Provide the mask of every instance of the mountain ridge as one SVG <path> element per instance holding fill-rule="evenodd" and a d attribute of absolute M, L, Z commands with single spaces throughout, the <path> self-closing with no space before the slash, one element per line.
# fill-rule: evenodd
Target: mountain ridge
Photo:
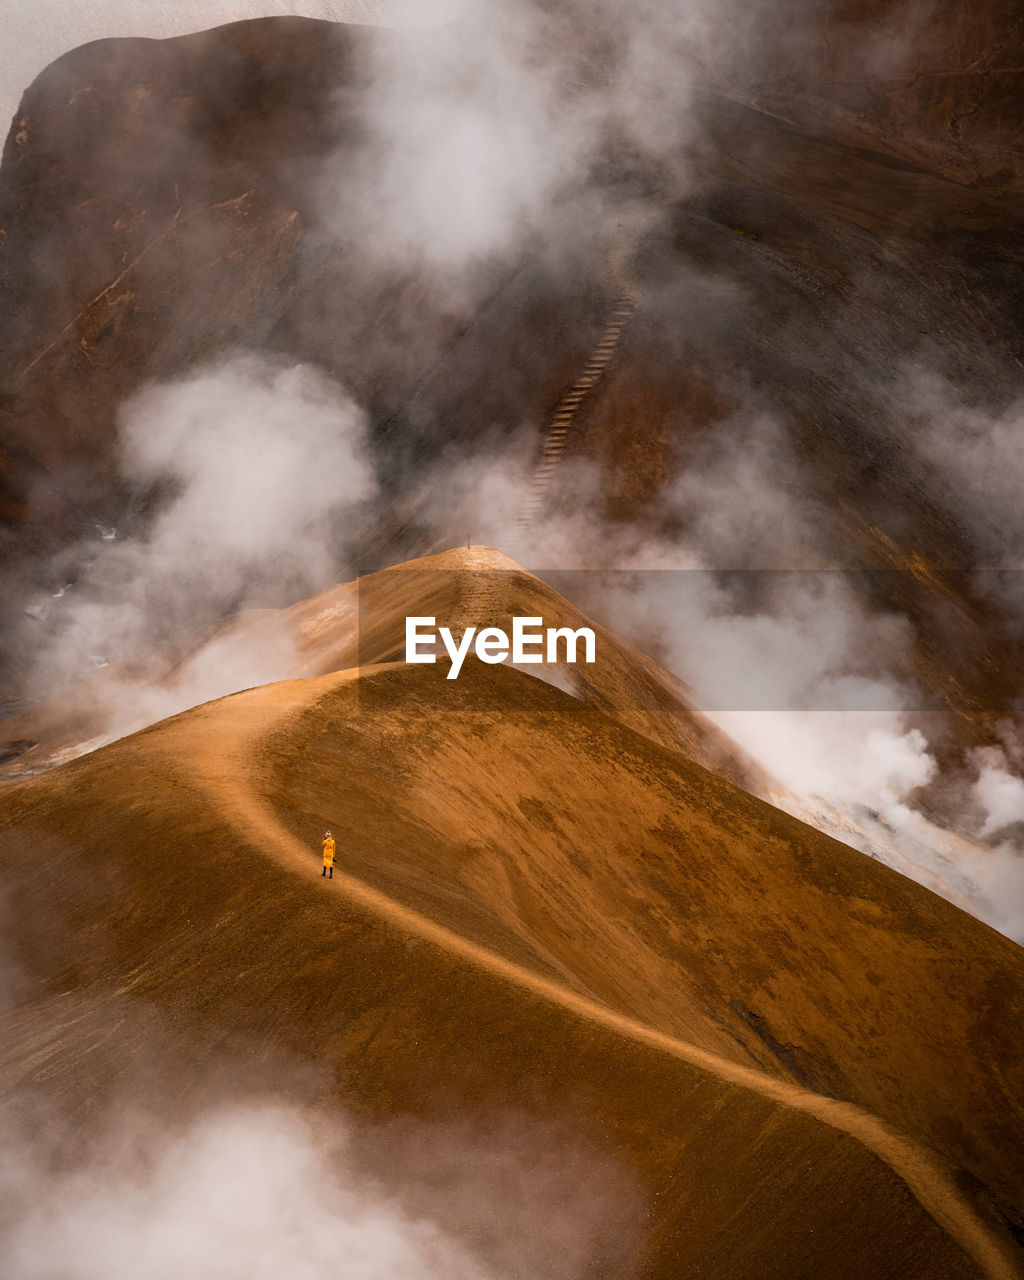
<path fill-rule="evenodd" d="M 215 900 L 201 910 L 206 919 L 200 956 L 212 945 L 227 970 L 215 983 L 217 1002 L 228 1023 L 259 1026 L 268 1016 L 277 1036 L 297 1016 L 300 1026 L 309 1015 L 294 1009 L 280 1022 L 288 1005 L 256 1015 L 232 993 L 230 979 L 256 938 L 236 953 L 234 941 L 217 939 L 222 928 L 248 935 L 256 917 L 248 919 L 256 904 L 245 885 L 253 855 L 287 867 L 288 898 L 338 889 L 351 910 L 356 903 L 387 917 L 377 927 L 385 932 L 413 928 L 431 950 L 439 946 L 475 965 L 481 962 L 500 984 L 514 979 L 530 998 L 575 1004 L 576 1013 L 601 1022 L 607 1029 L 637 1038 L 637 1027 L 648 1026 L 640 1037 L 653 1050 L 670 1053 L 693 1068 L 723 1075 L 773 1102 L 799 1103 L 800 1113 L 857 1136 L 857 1141 L 896 1165 L 897 1174 L 976 1262 L 978 1273 L 995 1279 L 1013 1275 L 1014 1255 L 1003 1224 L 988 1216 L 984 1197 L 979 1201 L 950 1169 L 964 1159 L 990 1196 L 1002 1184 L 997 1194 L 1006 1206 L 1016 1176 L 1011 1173 L 1013 1142 L 1008 1147 L 1005 1126 L 1013 1106 L 1013 1090 L 1006 1097 L 996 1127 L 982 1121 L 978 1108 L 983 1093 L 967 1098 L 974 1062 L 979 1053 L 992 1054 L 997 1041 L 988 1033 L 977 1044 L 953 1035 L 961 1068 L 955 1091 L 962 1125 L 970 1114 L 976 1138 L 987 1135 L 981 1146 L 974 1139 L 964 1148 L 960 1138 L 935 1126 L 950 1103 L 932 1095 L 942 1076 L 935 1076 L 936 1064 L 944 1066 L 952 1049 L 929 1048 L 932 1075 L 912 1054 L 902 1069 L 914 1073 L 901 1086 L 905 1100 L 895 1110 L 904 1119 L 893 1131 L 891 1118 L 878 1122 L 860 1107 L 824 1098 L 825 1077 L 810 1091 L 793 1079 L 800 1060 L 766 1052 L 764 1039 L 750 1019 L 735 1016 L 736 1028 L 747 1027 L 746 1046 L 714 1029 L 714 1019 L 707 1025 L 702 1038 L 719 1048 L 701 1048 L 698 1042 L 684 1043 L 660 1026 L 680 1015 L 669 1013 L 672 1001 L 659 1012 L 654 988 L 634 979 L 632 992 L 617 979 L 609 986 L 609 975 L 618 971 L 622 979 L 635 966 L 637 978 L 645 967 L 653 974 L 652 959 L 645 959 L 638 939 L 650 932 L 661 911 L 656 893 L 635 884 L 630 893 L 619 887 L 606 901 L 645 904 L 630 929 L 639 931 L 631 944 L 630 932 L 617 934 L 587 902 L 587 888 L 602 860 L 607 870 L 619 866 L 626 875 L 628 863 L 614 844 L 599 857 L 597 835 L 576 842 L 576 855 L 584 862 L 575 871 L 552 866 L 553 880 L 536 879 L 527 856 L 513 855 L 531 877 L 521 886 L 517 909 L 519 933 L 494 916 L 496 882 L 484 854 L 494 837 L 485 825 L 475 837 L 477 872 L 466 879 L 464 854 L 446 837 L 451 853 L 441 857 L 434 836 L 428 833 L 449 828 L 454 811 L 441 795 L 429 804 L 432 788 L 447 776 L 449 787 L 462 785 L 447 747 L 441 757 L 442 774 L 424 773 L 423 743 L 439 735 L 440 743 L 451 740 L 457 759 L 474 758 L 486 785 L 487 803 L 503 825 L 504 799 L 500 803 L 495 787 L 522 789 L 544 796 L 541 779 L 551 782 L 551 760 L 558 758 L 574 772 L 570 780 L 579 815 L 594 801 L 580 768 L 585 759 L 588 769 L 614 790 L 621 821 L 626 821 L 623 785 L 643 790 L 642 804 L 653 814 L 651 779 L 662 769 L 696 771 L 687 787 L 701 784 L 724 800 L 726 793 L 734 797 L 726 805 L 734 811 L 739 803 L 757 807 L 769 815 L 769 807 L 746 797 L 698 766 L 609 720 L 601 712 L 580 707 L 570 696 L 513 670 L 484 668 L 474 663 L 457 682 L 444 681 L 443 669 L 398 664 L 363 672 L 345 672 L 233 694 L 227 698 L 181 714 L 142 732 L 26 782 L 9 784 L 0 793 L 7 833 L 4 840 L 9 883 L 19 885 L 42 841 L 44 849 L 55 837 L 100 873 L 98 902 L 92 892 L 75 904 L 75 892 L 81 895 L 82 882 L 76 879 L 68 909 L 79 919 L 77 939 L 60 942 L 39 918 L 36 947 L 48 936 L 57 954 L 41 966 L 68 975 L 57 984 L 72 993 L 81 980 L 73 978 L 82 962 L 51 968 L 63 956 L 69 957 L 97 927 L 102 902 L 107 901 L 113 917 L 103 924 L 100 932 L 116 937 L 138 910 L 132 905 L 138 892 L 146 900 L 161 901 L 163 891 L 142 888 L 152 873 L 180 887 L 168 898 L 173 914 L 182 910 L 176 900 L 184 888 L 186 901 L 195 898 L 210 875 L 212 887 L 227 874 L 236 903 L 217 926 Z M 951 938 L 959 930 L 971 938 L 971 971 L 983 978 L 982 989 L 996 966 L 1015 960 L 1019 969 L 1019 950 L 965 915 L 874 863 L 780 813 L 770 819 L 808 848 L 798 876 L 832 876 L 828 866 L 814 870 L 816 859 L 809 850 L 825 851 L 838 872 L 841 863 L 845 877 L 855 873 L 881 893 L 872 909 L 868 898 L 855 911 L 867 920 L 878 914 L 879 927 L 885 932 L 887 955 L 893 956 L 894 909 L 904 911 L 913 904 L 911 916 L 921 937 L 932 935 L 922 954 L 926 958 L 924 970 L 912 961 L 911 934 L 903 934 L 897 963 L 890 959 L 887 987 L 899 973 L 918 1007 L 923 1000 L 943 1005 L 947 1018 L 954 1008 L 971 1007 L 966 991 L 942 993 L 938 971 L 924 977 L 942 951 L 957 955 L 956 965 L 964 965 L 965 953 Z M 144 921 L 156 919 L 148 908 L 129 932 L 148 937 L 143 949 L 157 957 L 145 966 L 151 975 L 131 988 L 134 997 L 177 1003 L 181 994 L 203 984 L 204 961 L 192 958 L 181 973 L 172 967 L 184 939 L 174 941 L 174 927 L 169 919 L 152 936 L 137 934 Z M 729 970 L 739 963 L 741 937 L 756 927 L 756 916 L 741 925 L 735 880 L 729 890 L 729 917 L 700 940 L 700 951 L 720 949 L 730 933 L 734 954 Z M 899 1010 L 882 1033 L 885 1051 L 895 1066 L 906 1049 L 896 1053 L 894 1035 L 921 1051 L 927 1034 L 919 1020 L 907 1018 L 908 1007 Z M 341 848 L 339 884 L 322 885 L 317 874 L 316 840 L 319 826 L 331 824 Z M 797 914 L 807 909 L 791 898 L 793 872 L 783 874 L 777 851 L 767 857 L 776 896 L 775 911 L 785 902 L 792 947 L 804 946 L 793 932 Z M 590 942 L 584 950 L 559 950 L 560 929 L 552 925 L 562 907 L 558 904 L 571 885 L 570 902 L 577 933 L 582 909 Z M 708 896 L 711 881 L 695 879 L 694 860 L 675 861 L 676 875 L 703 886 L 703 900 L 675 947 L 700 920 L 714 920 L 713 895 Z M 527 838 L 546 861 L 559 846 L 565 848 L 567 833 L 556 836 L 554 847 L 546 835 L 544 821 L 533 811 Z M 828 939 L 830 949 L 840 948 L 846 972 L 841 984 L 847 987 L 863 962 L 850 951 L 850 933 L 842 944 L 833 933 L 843 916 L 830 915 L 832 930 Z M 677 815 L 707 813 L 701 820 L 714 825 L 735 820 L 706 802 L 694 808 L 696 796 L 675 800 Z M 833 1013 L 831 1036 L 852 1032 L 857 1039 L 872 1027 L 872 1020 L 857 1028 L 854 1002 L 843 1011 L 844 1027 Z M 482 682 L 492 706 L 495 692 L 501 690 L 505 709 L 502 712 L 472 710 L 474 696 L 479 697 Z M 18 908 L 24 886 L 14 896 L 20 930 L 33 928 L 33 916 L 44 903 L 36 890 L 37 906 L 31 914 Z M 826 970 L 814 972 L 813 948 L 802 952 L 801 968 L 811 959 L 812 970 L 804 975 L 811 988 L 821 983 Z M 344 972 L 369 976 L 345 948 L 337 954 Z M 767 1025 L 783 1045 L 789 1038 L 778 1018 L 781 1006 L 768 1014 Z M 414 846 L 407 838 L 403 814 L 407 809 L 421 835 Z M 499 1017 L 509 1035 L 518 1015 L 508 1003 Z M 488 763 L 479 755 L 482 742 L 488 742 L 503 764 Z M 915 1146 L 903 1148 L 893 1132 L 916 1133 Z M 209 841 L 225 846 L 216 860 L 222 871 L 210 863 Z M 856 900 L 843 893 L 835 900 L 845 915 Z M 669 993 L 673 984 L 666 970 L 655 985 Z M 828 1073 L 819 1051 L 812 1052 L 807 1061 Z M 488 1071 L 471 1087 L 487 1096 Z M 947 1148 L 936 1164 L 927 1147 Z M 646 835 L 644 860 L 650 862 L 654 847 Z M 785 1000 L 791 1016 L 797 1003 L 791 990 Z M 198 998 L 201 1009 L 208 998 L 188 995 L 186 1009 Z M 603 825 L 600 810 L 593 814 L 595 832 Z M 742 837 L 732 846 L 734 859 L 745 843 Z M 815 1023 L 805 1007 L 805 1032 Z M 802 921 L 814 937 L 821 926 Z M 389 1015 L 402 1023 L 413 1011 Z M 349 1020 L 346 1017 L 330 1034 L 336 1037 Z M 336 794 L 337 803 L 324 805 L 324 795 Z M 95 825 L 99 813 L 108 814 L 105 826 Z M 370 804 L 368 786 L 381 793 Z M 948 1258 L 943 1264 L 952 1275 L 958 1273 Z M 929 1081 L 925 1097 L 918 1096 L 923 1080 Z M 164 961 L 158 958 L 166 944 L 172 947 Z M 928 1015 L 934 1029 L 941 1020 L 937 1014 Z M 473 1012 L 488 1021 L 496 1012 Z M 109 948 L 100 973 L 110 968 Z M 153 848 L 161 867 L 150 866 Z M 108 893 L 117 885 L 118 906 Z M 607 956 L 613 964 L 605 971 L 601 957 Z M 68 890 L 57 884 L 58 897 L 66 897 Z M 735 992 L 743 991 L 735 976 L 731 979 Z M 287 972 L 295 960 L 282 957 Z M 539 692 L 548 709 L 538 709 Z M 996 952 L 983 962 L 979 953 Z M 1012 1053 L 1001 1069 L 1010 1070 Z M 995 1138 L 996 1130 L 1005 1133 L 1001 1142 Z M 355 1034 L 358 1018 L 346 1034 Z M 520 747 L 511 748 L 518 732 Z M 1003 1146 L 997 1155 L 990 1145 Z"/>

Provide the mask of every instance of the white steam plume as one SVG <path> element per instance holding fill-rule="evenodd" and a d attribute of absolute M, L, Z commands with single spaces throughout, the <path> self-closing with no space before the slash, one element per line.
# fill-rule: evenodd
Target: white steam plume
<path fill-rule="evenodd" d="M 480 0 L 454 21 L 404 39 L 377 43 L 371 85 L 364 97 L 339 90 L 338 116 L 363 138 L 359 153 L 341 152 L 319 181 L 319 205 L 326 234 L 357 246 L 369 261 L 425 271 L 432 286 L 459 291 L 469 270 L 494 261 L 517 261 L 539 232 L 549 246 L 562 238 L 570 251 L 581 238 L 594 240 L 627 198 L 607 178 L 608 161 L 657 169 L 663 200 L 691 182 L 687 153 L 694 140 L 691 105 L 699 54 L 715 41 L 716 26 L 705 4 L 646 0 L 626 11 L 609 0 L 553 6 L 526 0 Z"/>
<path fill-rule="evenodd" d="M 973 797 L 984 813 L 978 834 L 983 838 L 999 835 L 1011 826 L 1024 823 L 1024 781 L 1009 771 L 1005 754 L 999 747 L 978 749 L 974 754 L 974 761 L 979 771 L 973 790 Z"/>
<path fill-rule="evenodd" d="M 469 266 L 519 242 L 561 188 L 579 189 L 587 166 L 585 108 L 573 109 L 561 83 L 558 45 L 545 45 L 539 16 L 520 4 L 485 4 L 487 19 L 440 28 L 411 41 L 381 43 L 367 100 L 355 108 L 346 94 L 340 104 L 345 113 L 355 110 L 368 137 L 355 160 L 347 154 L 323 183 L 322 210 L 326 226 L 337 236 L 351 237 L 371 259 L 385 259 L 409 268 L 422 264 L 441 269 Z"/>
<path fill-rule="evenodd" d="M 1024 456 L 1020 446 L 1024 425 L 1024 399 L 1017 398 L 996 409 L 970 403 L 945 378 L 922 368 L 911 368 L 897 388 L 910 416 L 908 436 L 913 448 L 932 465 L 943 488 L 942 500 L 965 521 L 989 567 L 1013 570 L 1024 568 L 1024 507 L 1019 499 L 1024 485 Z"/>
<path fill-rule="evenodd" d="M 8 1219 L 14 1218 L 4 1250 L 8 1280 L 38 1280 L 58 1274 L 68 1280 L 169 1280 L 187 1273 L 202 1280 L 232 1276 L 263 1280 L 322 1280 L 342 1274 L 354 1280 L 498 1280 L 455 1241 L 425 1221 L 409 1220 L 399 1207 L 336 1166 L 322 1142 L 295 1111 L 281 1107 L 249 1108 L 207 1119 L 154 1151 L 107 1153 L 95 1163 L 61 1174 L 31 1168 L 31 1153 L 5 1151 L 2 1168 Z"/>
<path fill-rule="evenodd" d="M 573 1150 L 536 1124 L 529 1125 L 530 1152 L 511 1142 L 508 1124 L 485 1136 L 429 1124 L 396 1144 L 388 1134 L 361 1134 L 357 1152 L 350 1132 L 329 1112 L 252 1100 L 201 1114 L 185 1124 L 164 1128 L 151 1116 L 136 1115 L 110 1128 L 71 1161 L 10 1118 L 0 1156 L 0 1238 L 8 1280 L 167 1280 L 187 1274 L 206 1280 L 237 1276 L 253 1280 L 335 1280 L 510 1280 L 527 1273 L 535 1280 L 568 1280 L 579 1274 L 629 1276 L 642 1204 L 636 1189 L 623 1173 L 589 1153 Z M 403 1159 L 383 1177 L 369 1172 L 378 1140 Z"/>
<path fill-rule="evenodd" d="M 342 389 L 317 370 L 238 353 L 176 382 L 146 387 L 124 405 L 119 420 L 121 470 L 136 486 L 154 484 L 165 493 L 148 528 L 136 536 L 107 543 L 74 587 L 49 607 L 35 674 L 38 687 L 52 688 L 80 673 L 84 665 L 132 663 L 144 669 L 140 680 L 124 674 L 117 711 L 130 724 L 144 723 L 200 701 L 288 674 L 293 654 L 256 648 L 231 635 L 214 639 L 177 677 L 171 690 L 153 688 L 153 674 L 166 647 L 178 641 L 191 651 L 197 638 L 230 612 L 263 604 L 289 603 L 350 573 L 343 554 L 348 523 L 375 496 L 376 480 L 366 452 L 365 416 Z"/>
<path fill-rule="evenodd" d="M 984 918 L 995 927 L 1024 944 L 1024 780 L 1014 772 L 1004 747 L 980 748 L 972 753 L 971 761 L 978 772 L 970 792 L 979 840 L 989 846 L 982 857 L 976 859 L 971 871 L 976 894 L 985 904 Z"/>

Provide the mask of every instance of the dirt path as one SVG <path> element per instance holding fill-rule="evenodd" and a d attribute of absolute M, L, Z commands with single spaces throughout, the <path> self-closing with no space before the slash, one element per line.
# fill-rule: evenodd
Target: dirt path
<path fill-rule="evenodd" d="M 802 1113 L 852 1137 L 888 1166 L 906 1185 L 921 1206 L 975 1263 L 987 1280 L 1022 1280 L 1009 1247 L 977 1214 L 933 1155 L 858 1106 L 823 1097 L 687 1044 L 591 1000 L 471 942 L 337 868 L 331 889 L 392 924 L 583 1018 L 667 1054 L 725 1082 Z M 250 841 L 261 839 L 269 856 L 295 873 L 319 880 L 320 850 L 307 847 L 286 830 L 260 795 L 251 774 L 260 740 L 333 690 L 360 677 L 352 670 L 314 679 L 263 686 L 209 707 L 209 718 L 190 733 L 189 752 L 182 756 L 180 738 L 174 738 L 174 764 L 180 769 L 184 758 L 192 779 L 212 797 L 230 823 Z"/>

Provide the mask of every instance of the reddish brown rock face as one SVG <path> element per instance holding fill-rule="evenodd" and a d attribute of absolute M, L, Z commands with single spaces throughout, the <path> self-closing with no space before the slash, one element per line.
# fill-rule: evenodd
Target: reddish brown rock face
<path fill-rule="evenodd" d="M 88 46 L 55 63 L 27 93 L 6 147 L 0 191 L 4 449 L 0 474 L 8 601 L 16 608 L 25 572 L 55 576 L 47 556 L 108 526 L 143 529 L 156 494 L 129 485 L 118 471 L 117 410 L 142 383 L 181 375 L 233 346 L 270 351 L 324 367 L 368 410 L 377 461 L 400 515 L 365 545 L 369 564 L 430 547 L 414 505 L 440 449 L 463 453 L 545 419 L 583 367 L 617 294 L 605 264 L 599 218 L 546 215 L 533 235 L 464 272 L 456 293 L 377 252 L 365 223 L 344 220 L 375 182 L 365 121 L 373 65 L 382 48 L 413 48 L 419 36 L 285 19 L 241 24 L 173 41 L 115 41 Z M 720 60 L 716 91 L 698 89 L 686 134 L 693 154 L 641 168 L 614 151 L 594 183 L 603 201 L 641 200 L 651 229 L 633 243 L 629 264 L 643 303 L 608 372 L 582 410 L 566 452 L 602 466 L 606 514 L 616 522 L 657 523 L 665 490 L 750 391 L 792 433 L 810 498 L 827 514 L 821 540 L 835 562 L 854 567 L 973 566 L 981 553 L 955 504 L 917 454 L 898 379 L 906 361 L 938 369 L 967 399 L 998 408 L 1014 395 L 1024 331 L 1015 283 L 1019 270 L 1016 152 L 1007 142 L 1016 84 L 1006 63 L 1017 18 L 1001 10 L 941 5 L 911 22 L 844 5 L 810 19 L 798 6 L 774 11 L 765 28 L 742 24 L 729 48 L 697 56 Z M 909 588 L 888 597 L 922 629 L 922 662 L 965 723 L 997 719 L 1014 697 L 1013 664 L 984 607 L 965 600 L 966 632 L 954 647 Z M 578 33 L 592 85 L 615 73 L 615 49 L 577 15 L 564 18 L 562 38 Z M 325 232 L 322 204 L 325 174 L 341 211 Z M 572 491 L 554 483 L 550 501 L 572 506 Z"/>
<path fill-rule="evenodd" d="M 87 46 L 56 63 L 27 93 L 7 145 L 0 198 L 0 280 L 3 290 L 3 389 L 7 533 L 13 545 L 52 550 L 98 521 L 113 524 L 124 518 L 130 496 L 119 481 L 113 449 L 117 408 L 143 381 L 173 377 L 233 346 L 275 349 L 328 367 L 385 420 L 405 404 L 443 350 L 507 273 L 485 272 L 462 311 L 436 306 L 407 272 L 375 264 L 342 234 L 331 243 L 320 235 L 310 205 L 327 150 L 343 175 L 358 117 L 370 43 L 404 37 L 305 21 L 239 23 L 210 34 L 162 42 L 116 41 Z M 543 307 L 527 320 L 552 327 Z M 492 340 L 516 341 L 506 330 Z"/>
<path fill-rule="evenodd" d="M 262 344 L 273 334 L 291 338 L 296 353 L 344 366 L 317 331 L 333 318 L 318 285 L 325 275 L 367 304 L 384 286 L 348 261 L 358 246 L 299 246 L 311 230 L 309 175 L 329 150 L 343 162 L 366 87 L 371 43 L 416 37 L 300 21 L 238 23 L 210 34 L 167 41 L 116 41 L 87 46 L 56 62 L 27 93 L 8 138 L 0 197 L 0 257 L 4 298 L 5 436 L 23 445 L 58 479 L 78 464 L 68 498 L 99 502 L 97 515 L 112 515 L 103 465 L 116 406 L 143 378 L 169 376 L 230 343 Z M 732 77 L 733 97 L 784 119 L 770 119 L 712 98 L 707 119 L 719 155 L 710 161 L 710 182 L 729 181 L 734 157 L 752 180 L 747 207 L 760 189 L 779 190 L 888 238 L 900 221 L 943 234 L 997 236 L 1015 223 L 1007 208 L 928 182 L 928 173 L 1009 196 L 1017 183 L 1019 102 L 1012 63 L 1021 19 L 1010 5 L 967 6 L 950 2 L 894 17 L 889 6 L 834 4 L 826 16 L 793 3 L 741 29 L 732 52 L 718 56 Z M 941 246 L 955 269 L 985 256 L 985 241 Z M 824 253 L 844 275 L 858 255 L 833 246 Z M 872 154 L 844 152 L 839 143 L 872 147 Z M 724 255 L 742 270 L 738 244 Z M 885 174 L 886 156 L 906 160 Z M 295 286 L 301 285 L 306 305 L 296 307 Z M 773 56 L 752 56 L 758 40 Z M 775 222 L 790 217 L 776 200 Z M 782 255 L 800 251 L 792 237 Z"/>
<path fill-rule="evenodd" d="M 877 3 L 873 0 L 843 0 L 825 6 L 783 5 L 781 21 L 790 29 L 806 33 L 789 66 L 784 55 L 778 72 L 766 71 L 756 92 L 766 107 L 774 107 L 802 127 L 877 148 L 925 165 L 958 182 L 1001 193 L 1021 195 L 1020 83 L 1024 17 L 1013 0 L 974 4 L 959 0 L 943 0 L 923 5 Z"/>
<path fill-rule="evenodd" d="M 92 518 L 113 520 L 120 497 L 110 455 L 117 406 L 143 379 L 173 375 L 226 344 L 264 339 L 288 285 L 301 235 L 300 215 L 281 178 L 284 163 L 324 143 L 317 119 L 328 80 L 345 65 L 346 53 L 327 31 L 301 26 L 303 74 L 289 85 L 282 54 L 297 33 L 287 25 L 276 33 L 259 23 L 214 35 L 164 42 L 118 41 L 89 46 L 62 59 L 26 94 L 6 148 L 2 199 L 4 320 L 4 388 L 8 395 L 7 431 L 48 470 L 66 501 L 86 506 Z"/>

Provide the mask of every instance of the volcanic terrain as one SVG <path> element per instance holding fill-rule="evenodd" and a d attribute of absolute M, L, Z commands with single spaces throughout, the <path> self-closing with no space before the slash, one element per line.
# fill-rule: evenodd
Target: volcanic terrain
<path fill-rule="evenodd" d="M 745 793 L 680 750 L 650 740 L 602 710 L 524 672 L 471 662 L 454 683 L 443 667 L 388 661 L 253 689 L 190 711 L 3 791 L 3 863 L 13 943 L 28 985 L 6 1024 L 4 1078 L 12 1091 L 59 1086 L 64 1106 L 84 1117 L 146 1051 L 144 1030 L 128 1055 L 116 1041 L 125 1001 L 164 1011 L 175 1030 L 164 1061 L 183 1097 L 202 1088 L 193 1065 L 236 1036 L 328 1067 L 336 1099 L 359 1112 L 382 1116 L 511 1107 L 554 1117 L 614 1149 L 643 1187 L 649 1212 L 621 1229 L 637 1233 L 636 1274 L 1012 1276 L 1019 1255 L 1011 1233 L 1021 1178 L 1020 949 L 921 888 Z M 382 634 L 404 619 L 409 583 L 462 577 L 494 559 L 465 551 L 385 575 L 393 616 L 379 591 L 374 621 Z M 333 882 L 319 877 L 318 836 L 330 826 L 342 852 Z M 620 649 L 618 683 L 651 676 Z M 520 575 L 512 610 L 531 608 L 528 576 Z"/>
<path fill-rule="evenodd" d="M 316 1125 L 344 1115 L 369 1170 L 471 1250 L 490 1280 L 1008 1280 L 1024 1274 L 1024 961 L 1020 947 L 955 905 L 949 882 L 887 852 L 946 898 L 792 815 L 814 812 L 714 724 L 630 609 L 581 577 L 561 594 L 545 553 L 603 570 L 624 547 L 642 568 L 665 560 L 751 576 L 743 606 L 754 617 L 775 570 L 840 574 L 868 629 L 907 637 L 891 680 L 915 691 L 935 772 L 913 792 L 914 815 L 976 858 L 1018 850 L 1019 818 L 989 832 L 965 800 L 985 752 L 1023 769 L 1018 517 L 966 466 L 983 428 L 1016 423 L 1022 390 L 1020 16 L 1007 0 L 910 6 L 787 3 L 729 9 L 688 41 L 634 38 L 663 6 L 508 5 L 527 39 L 509 98 L 528 122 L 537 66 L 557 145 L 497 190 L 513 204 L 504 236 L 475 250 L 445 241 L 449 209 L 412 252 L 402 236 L 444 183 L 403 151 L 439 49 L 494 49 L 487 15 L 470 11 L 438 35 L 295 19 L 249 21 L 171 40 L 104 40 L 67 53 L 25 90 L 0 166 L 0 917 L 0 1119 L 57 1148 L 25 1167 L 84 1168 L 112 1124 L 178 1126 L 232 1096 L 301 1102 Z M 238 470 L 269 482 L 224 498 L 240 541 L 270 548 L 231 574 L 225 547 L 189 527 L 182 551 L 157 536 L 232 407 L 233 382 L 163 472 L 130 471 L 130 412 L 153 387 L 178 389 L 241 360 L 247 369 L 317 370 L 306 409 L 343 395 L 365 486 L 308 517 L 319 542 L 256 537 L 275 525 L 273 482 L 302 423 L 243 435 Z M 405 619 L 425 615 L 457 630 L 529 617 L 597 631 L 594 666 L 433 665 L 405 663 Z M 493 1175 L 515 1131 L 531 1135 L 515 1165 L 534 1208 L 521 1214 Z M 500 59 L 466 83 L 485 126 L 507 67 Z M 380 104 L 400 101 L 410 82 L 416 108 L 384 146 Z M 134 589 L 153 615 L 133 646 L 117 609 Z M 494 158 L 456 128 L 457 177 Z M 333 878 L 321 874 L 320 839 L 329 827 L 339 847 Z M 448 1164 L 445 1133 L 481 1134 Z M 536 178 L 536 208 L 508 196 Z M 944 430 L 953 466 L 928 444 Z"/>

